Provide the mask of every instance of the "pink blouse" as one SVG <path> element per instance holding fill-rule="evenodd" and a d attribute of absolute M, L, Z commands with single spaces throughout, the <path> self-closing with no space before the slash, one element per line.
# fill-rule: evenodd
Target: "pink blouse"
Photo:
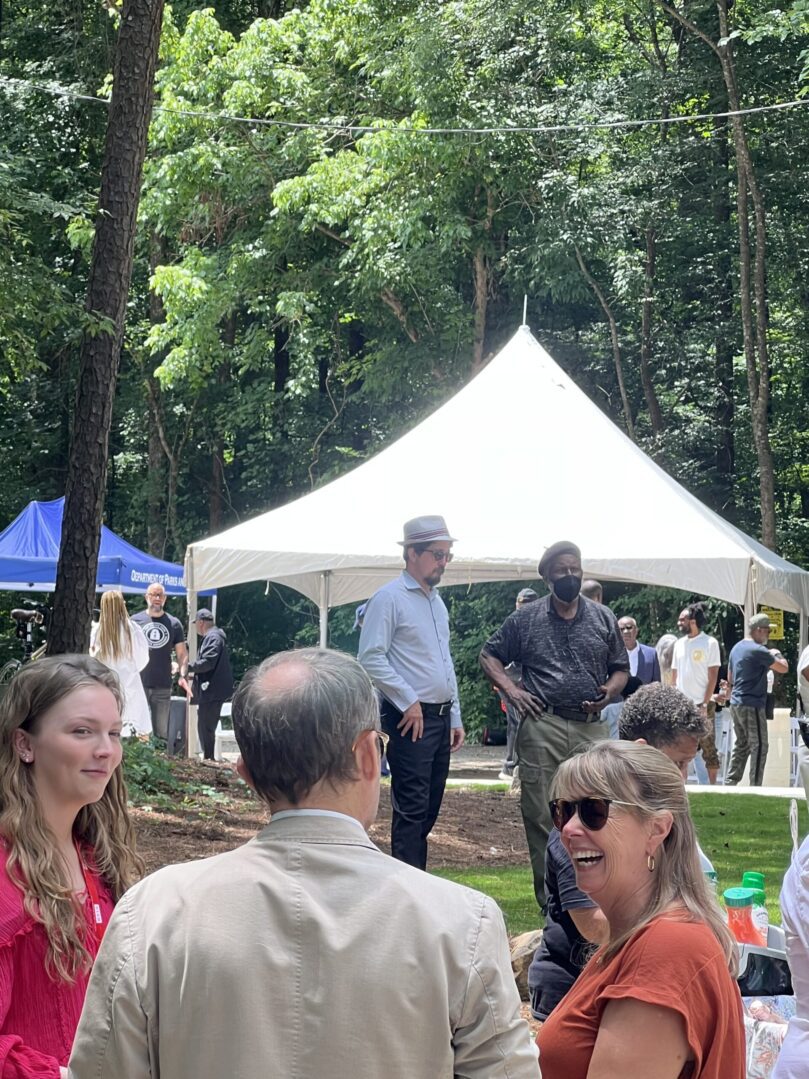
<path fill-rule="evenodd" d="M 0 1079 L 59 1079 L 59 1068 L 67 1064 L 86 993 L 88 975 L 79 974 L 73 983 L 54 980 L 47 973 L 45 964 L 48 942 L 44 928 L 29 916 L 23 907 L 23 894 L 6 873 L 7 849 L 0 842 Z M 113 909 L 113 901 L 108 889 L 92 868 L 87 870 L 95 883 L 103 917 L 103 925 L 107 924 Z M 94 957 L 98 949 L 90 895 L 83 902 L 88 925 L 87 946 Z M 90 863 L 89 852 L 84 851 L 85 860 Z"/>

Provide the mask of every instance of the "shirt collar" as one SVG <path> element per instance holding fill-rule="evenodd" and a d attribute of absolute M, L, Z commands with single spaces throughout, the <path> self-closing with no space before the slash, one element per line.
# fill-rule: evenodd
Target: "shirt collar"
<path fill-rule="evenodd" d="M 404 570 L 402 572 L 403 583 L 408 590 L 415 590 L 423 592 L 422 586 L 410 575 L 408 571 Z M 429 593 L 426 594 L 431 597 L 435 592 L 435 588 L 430 587 Z"/>
<path fill-rule="evenodd" d="M 362 831 L 364 835 L 367 835 L 364 826 L 354 817 L 337 811 L 315 808 L 302 808 L 298 809 L 289 809 L 272 813 L 271 822 L 279 821 L 285 818 L 300 817 L 309 816 L 307 817 L 319 816 L 333 818 L 348 821 L 355 825 Z"/>

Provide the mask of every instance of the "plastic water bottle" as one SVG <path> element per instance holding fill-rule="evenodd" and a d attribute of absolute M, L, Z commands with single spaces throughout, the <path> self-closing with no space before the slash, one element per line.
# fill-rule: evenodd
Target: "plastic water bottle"
<path fill-rule="evenodd" d="M 763 934 L 766 942 L 769 926 L 769 918 L 766 906 L 766 895 L 764 889 L 765 876 L 760 872 L 748 871 L 743 874 L 742 883 L 742 888 L 750 888 L 754 892 L 752 917 L 754 923 Z"/>
<path fill-rule="evenodd" d="M 738 943 L 766 946 L 766 936 L 756 925 L 753 920 L 753 912 L 754 890 L 749 888 L 732 888 L 725 890 L 723 897 L 727 911 L 729 927 Z"/>

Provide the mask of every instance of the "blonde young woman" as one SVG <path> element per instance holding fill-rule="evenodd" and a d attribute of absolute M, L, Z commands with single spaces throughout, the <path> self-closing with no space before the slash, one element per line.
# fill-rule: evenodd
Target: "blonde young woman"
<path fill-rule="evenodd" d="M 114 671 L 120 680 L 124 700 L 123 727 L 125 733 L 148 734 L 152 731 L 150 711 L 139 673 L 148 663 L 149 654 L 146 639 L 138 626 L 130 620 L 122 593 L 115 591 L 102 593 L 99 622 L 92 635 L 90 653 Z"/>
<path fill-rule="evenodd" d="M 701 868 L 682 775 L 674 763 L 656 748 L 625 742 L 601 742 L 560 765 L 553 782 L 551 812 L 576 871 L 576 885 L 599 905 L 608 922 L 608 941 L 596 951 L 573 986 L 542 1027 L 538 1039 L 543 1079 L 614 1079 L 619 1076 L 647 1079 L 745 1079 L 745 1041 L 741 1000 L 736 982 L 737 949 Z"/>
<path fill-rule="evenodd" d="M 115 902 L 139 874 L 140 865 L 134 853 L 134 835 L 126 810 L 126 791 L 121 769 L 121 694 L 117 678 L 106 666 L 86 655 L 45 657 L 24 667 L 12 680 L 0 705 L 0 1078 L 5 1079 L 63 1079 L 86 990 L 88 975 Z"/>

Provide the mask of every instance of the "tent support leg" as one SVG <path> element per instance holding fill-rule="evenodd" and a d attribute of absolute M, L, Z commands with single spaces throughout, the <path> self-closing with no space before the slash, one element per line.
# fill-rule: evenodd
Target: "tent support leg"
<path fill-rule="evenodd" d="M 190 702 L 190 696 L 187 696 L 186 705 L 186 748 L 187 756 L 191 759 L 195 758 L 199 748 L 197 735 L 196 712 L 196 706 L 192 706 Z M 189 590 L 187 594 L 188 651 L 189 655 L 189 661 L 195 660 L 197 655 L 198 643 L 195 623 L 192 619 L 197 607 L 197 594 L 195 590 Z"/>
<path fill-rule="evenodd" d="M 746 635 L 750 620 L 757 612 L 757 607 L 756 566 L 751 562 L 749 569 L 748 583 L 745 597 L 743 633 Z"/>
<path fill-rule="evenodd" d="M 798 661 L 807 645 L 807 614 L 806 610 L 801 610 L 799 616 L 799 632 L 797 654 Z M 801 715 L 804 711 L 800 694 L 796 692 L 796 698 L 795 715 Z M 809 790 L 807 793 L 807 800 L 809 804 Z"/>
<path fill-rule="evenodd" d="M 319 618 L 319 647 L 324 648 L 328 647 L 328 621 L 329 599 L 330 571 L 325 571 L 320 577 Z"/>

